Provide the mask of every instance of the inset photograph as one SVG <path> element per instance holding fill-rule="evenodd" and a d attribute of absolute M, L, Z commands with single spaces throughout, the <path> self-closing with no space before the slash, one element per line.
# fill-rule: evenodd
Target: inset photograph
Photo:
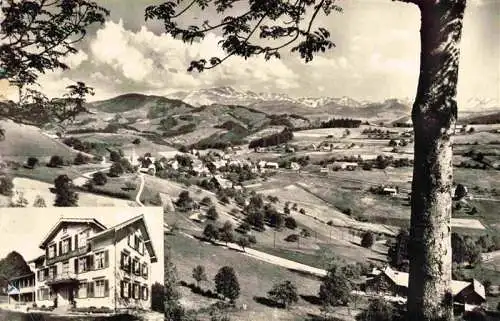
<path fill-rule="evenodd" d="M 163 284 L 163 209 L 159 207 L 58 207 L 52 208 L 2 208 L 0 215 L 0 284 L 2 289 L 1 298 L 0 320 L 16 319 L 17 314 L 29 312 L 36 313 L 41 312 L 57 316 L 68 316 L 81 314 L 104 317 L 147 316 L 149 320 L 155 314 L 152 309 L 153 286 Z"/>

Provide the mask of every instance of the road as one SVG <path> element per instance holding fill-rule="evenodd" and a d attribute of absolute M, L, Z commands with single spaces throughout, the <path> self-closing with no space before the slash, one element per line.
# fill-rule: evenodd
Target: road
<path fill-rule="evenodd" d="M 137 204 L 141 207 L 144 207 L 144 205 L 141 201 L 140 198 L 144 188 L 145 182 L 144 174 L 143 173 L 139 173 L 139 175 L 141 182 L 138 193 L 137 194 L 135 199 Z"/>

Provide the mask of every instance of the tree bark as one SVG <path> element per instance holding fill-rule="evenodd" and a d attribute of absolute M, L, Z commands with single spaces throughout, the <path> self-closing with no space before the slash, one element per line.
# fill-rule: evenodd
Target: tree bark
<path fill-rule="evenodd" d="M 409 250 L 410 266 L 408 301 L 407 305 L 409 321 L 445 321 L 453 319 L 451 284 L 452 259 L 451 252 L 451 228 L 450 224 L 452 205 L 452 139 L 457 117 L 456 92 L 460 51 L 459 46 L 466 0 L 415 0 L 421 11 L 421 39 L 420 72 L 417 93 L 412 112 L 415 139 L 414 146 L 414 164 L 411 201 L 411 221 Z"/>

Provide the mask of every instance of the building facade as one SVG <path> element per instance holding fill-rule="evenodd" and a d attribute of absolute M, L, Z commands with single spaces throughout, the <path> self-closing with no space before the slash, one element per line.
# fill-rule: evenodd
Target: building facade
<path fill-rule="evenodd" d="M 151 287 L 152 283 L 150 275 L 151 265 L 155 263 L 157 259 L 144 218 L 140 215 L 108 229 L 95 219 L 70 219 L 62 218 L 49 232 L 38 246 L 46 253 L 28 263 L 34 273 L 32 277 L 34 285 L 27 291 L 31 290 L 31 298 L 37 306 L 54 306 L 60 309 L 68 309 L 72 307 L 106 307 L 116 311 L 124 309 L 141 309 L 148 310 L 151 306 Z"/>

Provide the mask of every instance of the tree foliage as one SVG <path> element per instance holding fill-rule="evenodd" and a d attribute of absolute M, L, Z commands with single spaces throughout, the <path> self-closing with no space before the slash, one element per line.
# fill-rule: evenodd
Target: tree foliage
<path fill-rule="evenodd" d="M 233 268 L 228 266 L 223 266 L 218 272 L 215 276 L 214 280 L 217 293 L 221 294 L 226 298 L 227 298 L 232 302 L 238 298 L 240 293 L 240 288 L 238 280 L 235 272 Z"/>
<path fill-rule="evenodd" d="M 201 265 L 198 265 L 193 269 L 192 274 L 193 279 L 197 282 L 197 286 L 199 287 L 199 284 L 203 281 L 207 281 L 207 277 L 205 272 L 205 268 Z"/>
<path fill-rule="evenodd" d="M 74 207 L 78 206 L 78 195 L 75 190 L 75 187 L 72 181 L 68 176 L 64 174 L 57 177 L 54 182 L 54 188 L 53 190 L 56 195 L 54 206 L 59 207 Z"/>
<path fill-rule="evenodd" d="M 0 260 L 0 288 L 5 289 L 7 288 L 7 279 L 20 276 L 25 275 L 31 272 L 30 268 L 22 256 L 22 255 L 15 251 L 9 253 L 6 257 Z"/>
<path fill-rule="evenodd" d="M 102 186 L 106 184 L 107 182 L 107 178 L 105 173 L 98 171 L 92 175 L 92 180 L 95 185 Z"/>
<path fill-rule="evenodd" d="M 46 203 L 44 199 L 41 195 L 37 195 L 33 203 L 33 207 L 46 207 Z"/>
<path fill-rule="evenodd" d="M 323 0 L 319 2 L 307 0 L 300 0 L 292 2 L 274 1 L 254 1 L 249 3 L 249 8 L 239 15 L 231 16 L 229 12 L 237 0 L 230 0 L 220 1 L 192 0 L 185 4 L 181 1 L 167 1 L 159 5 L 154 5 L 147 7 L 145 13 L 146 19 L 157 19 L 163 22 L 166 33 L 190 43 L 204 37 L 208 32 L 218 29 L 222 30 L 223 39 L 220 44 L 227 54 L 225 57 L 213 57 L 192 61 L 188 69 L 201 71 L 213 68 L 220 64 L 232 56 L 240 56 L 246 58 L 259 55 L 263 55 L 267 61 L 272 58 L 280 58 L 280 50 L 292 44 L 298 42 L 290 51 L 298 53 L 305 62 L 311 61 L 315 53 L 323 52 L 335 46 L 329 38 L 331 34 L 324 28 L 312 29 L 313 23 L 320 11 L 328 16 L 332 11 L 342 12 L 341 8 L 332 1 Z M 180 26 L 176 19 L 196 5 L 202 9 L 214 9 L 221 17 L 220 22 L 215 23 L 205 20 L 201 25 L 191 25 L 184 28 Z M 283 42 L 272 46 L 261 46 L 262 40 L 269 40 L 275 43 L 283 39 Z M 312 11 L 311 18 L 305 21 L 304 16 Z"/>
<path fill-rule="evenodd" d="M 287 280 L 287 281 L 273 285 L 272 289 L 268 293 L 268 297 L 272 300 L 280 304 L 286 308 L 292 304 L 298 302 L 298 293 L 296 287 L 291 281 Z"/>
<path fill-rule="evenodd" d="M 4 176 L 0 176 L 0 195 L 9 196 L 10 196 L 13 194 L 13 190 L 14 186 L 13 181 L 11 177 L 6 175 L 2 175 Z"/>
<path fill-rule="evenodd" d="M 375 241 L 375 238 L 372 232 L 368 231 L 367 231 L 363 233 L 361 241 L 361 246 L 365 247 L 366 248 L 371 248 L 373 245 Z"/>

